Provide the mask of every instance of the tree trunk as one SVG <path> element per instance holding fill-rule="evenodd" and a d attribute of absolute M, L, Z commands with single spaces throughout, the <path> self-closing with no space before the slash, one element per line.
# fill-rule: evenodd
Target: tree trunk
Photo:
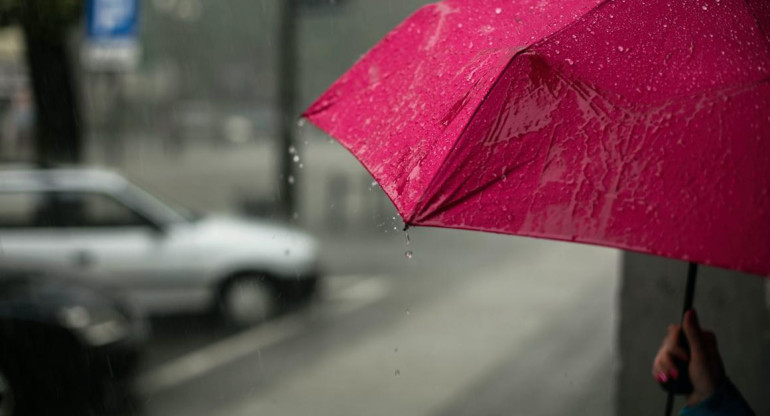
<path fill-rule="evenodd" d="M 36 119 L 35 132 L 35 156 L 38 162 L 47 163 L 76 163 L 82 160 L 82 139 L 80 110 L 77 98 L 72 64 L 66 42 L 65 30 L 62 28 L 60 36 L 52 36 L 48 33 L 42 35 L 33 22 L 37 21 L 34 4 L 29 6 L 22 15 L 22 25 L 25 39 L 27 59 L 34 94 Z"/>

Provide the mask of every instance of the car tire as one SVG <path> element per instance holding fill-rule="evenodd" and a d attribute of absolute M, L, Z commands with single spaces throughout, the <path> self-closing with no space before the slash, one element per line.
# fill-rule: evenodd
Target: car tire
<path fill-rule="evenodd" d="M 231 279 L 225 283 L 220 293 L 218 304 L 218 311 L 224 323 L 235 328 L 244 328 L 254 326 L 264 322 L 276 313 L 277 303 L 275 292 L 269 281 L 263 274 L 245 274 Z"/>
<path fill-rule="evenodd" d="M 16 408 L 16 388 L 17 388 L 1 367 L 0 369 L 0 416 L 12 416 L 18 414 Z"/>

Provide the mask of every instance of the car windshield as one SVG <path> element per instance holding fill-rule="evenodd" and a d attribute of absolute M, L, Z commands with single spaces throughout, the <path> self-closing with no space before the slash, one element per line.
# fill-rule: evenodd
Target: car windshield
<path fill-rule="evenodd" d="M 191 211 L 174 204 L 166 201 L 142 188 L 130 182 L 126 187 L 124 192 L 128 199 L 137 203 L 144 210 L 148 213 L 151 218 L 164 224 L 196 221 L 199 217 Z"/>
<path fill-rule="evenodd" d="M 5 308 L 0 316 L 0 415 L 229 416 L 454 416 L 649 415 L 666 410 L 667 390 L 687 386 L 685 374 L 702 375 L 696 384 L 714 387 L 718 403 L 735 386 L 759 415 L 770 415 L 770 271 L 770 0 L 0 0 L 0 161 L 10 167 L 0 194 L 0 277 L 4 264 L 71 275 L 98 289 L 39 308 L 42 322 L 31 324 Z M 693 301 L 700 320 L 685 319 L 710 359 L 685 369 L 678 328 L 687 299 Z M 674 412 L 694 396 L 673 395 Z"/>

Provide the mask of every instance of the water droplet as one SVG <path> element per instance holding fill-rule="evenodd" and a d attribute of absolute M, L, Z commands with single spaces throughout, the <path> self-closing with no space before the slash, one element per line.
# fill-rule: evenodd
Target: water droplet
<path fill-rule="evenodd" d="M 299 127 L 303 127 L 305 125 L 306 119 L 304 118 L 300 118 L 297 123 L 298 128 Z"/>
<path fill-rule="evenodd" d="M 399 369 L 396 369 L 394 374 L 396 375 L 394 376 L 400 376 L 400 374 L 401 374 Z"/>
<path fill-rule="evenodd" d="M 299 162 L 300 158 L 298 155 L 294 155 L 293 160 L 295 163 L 298 162 Z"/>
<path fill-rule="evenodd" d="M 290 175 L 287 179 L 287 180 L 289 184 L 293 184 L 295 183 L 295 179 L 294 176 Z"/>
<path fill-rule="evenodd" d="M 568 58 L 567 57 L 566 61 L 569 65 L 573 65 L 574 63 L 574 61 Z"/>
<path fill-rule="evenodd" d="M 304 167 L 304 164 L 301 163 L 297 166 L 301 169 Z"/>
<path fill-rule="evenodd" d="M 411 313 L 410 309 L 406 309 L 405 312 L 406 315 L 410 315 Z"/>
<path fill-rule="evenodd" d="M 495 13 L 499 15 L 500 14 L 502 13 L 502 9 L 500 8 L 496 8 L 495 11 Z"/>
<path fill-rule="evenodd" d="M 288 152 L 291 154 L 295 154 L 296 153 L 296 149 L 293 145 L 288 148 Z"/>
<path fill-rule="evenodd" d="M 407 250 L 405 253 L 405 256 L 409 259 L 411 259 L 413 256 L 413 252 L 411 250 Z"/>

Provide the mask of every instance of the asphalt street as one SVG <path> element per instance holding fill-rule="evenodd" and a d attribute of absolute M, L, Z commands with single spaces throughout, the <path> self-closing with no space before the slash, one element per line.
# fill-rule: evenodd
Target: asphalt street
<path fill-rule="evenodd" d="M 619 256 L 617 251 L 579 245 L 451 230 L 421 229 L 411 231 L 410 245 L 406 247 L 403 233 L 357 236 L 329 235 L 322 237 L 327 275 L 319 298 L 258 327 L 236 333 L 221 328 L 206 318 L 180 317 L 156 321 L 154 338 L 137 384 L 145 415 L 432 415 L 612 415 L 615 330 L 614 315 Z M 415 253 L 411 259 L 404 255 L 407 248 Z"/>

